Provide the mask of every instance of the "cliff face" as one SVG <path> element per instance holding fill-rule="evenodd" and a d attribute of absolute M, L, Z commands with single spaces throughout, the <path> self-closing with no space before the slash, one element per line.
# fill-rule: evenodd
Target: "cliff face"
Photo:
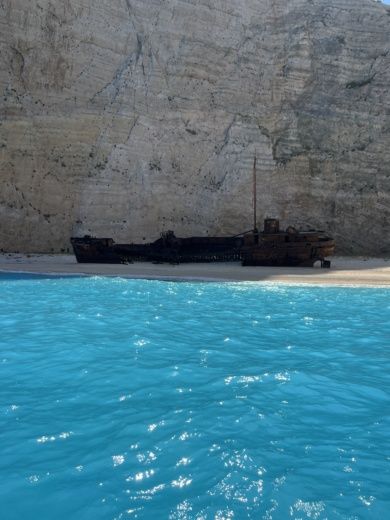
<path fill-rule="evenodd" d="M 1 23 L 0 220 L 0 249 L 24 251 L 66 251 L 71 234 L 90 233 L 122 241 L 155 239 L 161 230 L 174 229 L 177 235 L 235 233 L 251 228 L 251 169 L 255 150 L 258 158 L 258 198 L 259 220 L 266 216 L 280 217 L 281 223 L 324 228 L 336 237 L 339 252 L 379 255 L 390 253 L 390 98 L 389 9 L 374 0 L 97 0 L 1 0 Z"/>

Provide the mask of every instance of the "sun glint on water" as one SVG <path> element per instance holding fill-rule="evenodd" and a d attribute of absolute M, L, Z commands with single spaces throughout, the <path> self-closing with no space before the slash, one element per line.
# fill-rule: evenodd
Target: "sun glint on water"
<path fill-rule="evenodd" d="M 387 289 L 306 287 L 242 283 L 180 283 L 102 278 L 0 277 L 0 444 L 1 448 L 0 489 L 1 516 L 2 520 L 141 519 L 376 519 L 386 518 L 390 509 L 390 418 L 390 298 Z"/>

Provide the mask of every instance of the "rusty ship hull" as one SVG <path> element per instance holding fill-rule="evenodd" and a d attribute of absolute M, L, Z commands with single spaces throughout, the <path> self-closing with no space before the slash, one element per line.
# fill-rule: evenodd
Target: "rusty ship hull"
<path fill-rule="evenodd" d="M 200 237 L 178 238 L 172 233 L 164 235 L 154 242 L 145 244 L 117 244 L 111 239 L 86 236 L 81 238 L 73 237 L 71 241 L 76 258 L 79 263 L 130 263 L 136 261 L 167 262 L 172 263 L 231 261 L 237 261 L 241 260 L 242 239 L 235 237 Z"/>
<path fill-rule="evenodd" d="M 242 265 L 247 266 L 272 266 L 311 267 L 319 260 L 324 268 L 330 265 L 325 259 L 333 255 L 335 247 L 334 240 L 328 237 L 324 237 L 318 240 L 313 237 L 309 237 L 308 239 L 297 243 L 291 242 L 287 243 L 279 242 L 275 243 L 271 246 L 266 242 L 255 247 L 243 248 L 242 253 Z"/>
<path fill-rule="evenodd" d="M 335 246 L 334 240 L 323 232 L 314 230 L 306 231 L 298 231 L 291 226 L 285 231 L 279 231 L 279 221 L 276 219 L 266 219 L 264 222 L 264 230 L 260 235 L 258 242 L 243 247 L 241 252 L 242 260 L 242 264 L 248 266 L 290 266 L 309 267 L 313 266 L 315 262 L 320 261 L 323 267 L 328 267 L 331 263 L 325 259 L 334 254 Z"/>
<path fill-rule="evenodd" d="M 171 232 L 163 233 L 159 239 L 154 242 L 145 244 L 116 244 L 112 238 L 96 238 L 88 236 L 70 238 L 78 263 L 130 263 L 136 261 L 166 262 L 173 263 L 241 261 L 243 266 L 295 266 L 308 267 L 313 266 L 315 262 L 320 261 L 322 265 L 327 267 L 331 264 L 325 259 L 334 253 L 335 244 L 332 238 L 319 231 L 302 232 L 290 227 L 287 231 L 279 231 L 279 223 L 277 219 L 266 219 L 262 233 L 255 230 L 231 237 L 200 237 L 178 238 Z"/>

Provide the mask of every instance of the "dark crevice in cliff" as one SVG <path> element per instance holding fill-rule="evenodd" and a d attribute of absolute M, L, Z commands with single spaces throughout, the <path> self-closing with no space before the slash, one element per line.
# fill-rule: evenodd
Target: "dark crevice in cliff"
<path fill-rule="evenodd" d="M 122 81 L 124 74 L 126 74 L 131 66 L 134 58 L 133 53 L 132 55 L 127 56 L 125 60 L 120 64 L 115 73 L 112 79 L 108 82 L 98 91 L 89 99 L 93 103 L 99 95 L 111 88 L 113 88 L 114 92 L 109 102 L 113 103 L 116 99 L 119 94 L 122 85 Z"/>
<path fill-rule="evenodd" d="M 235 114 L 232 121 L 229 124 L 226 128 L 224 132 L 224 137 L 223 142 L 221 146 L 218 151 L 218 153 L 219 155 L 228 144 L 230 136 L 230 133 L 231 129 L 236 122 L 237 118 L 237 114 Z"/>
<path fill-rule="evenodd" d="M 358 88 L 362 87 L 371 83 L 375 77 L 376 75 L 376 73 L 375 73 L 369 77 L 358 80 L 356 80 L 349 82 L 345 85 L 345 88 L 349 89 Z"/>
<path fill-rule="evenodd" d="M 132 133 L 138 122 L 140 117 L 141 116 L 137 115 L 134 120 L 130 127 L 129 131 L 127 136 L 126 143 L 128 143 L 131 137 Z"/>

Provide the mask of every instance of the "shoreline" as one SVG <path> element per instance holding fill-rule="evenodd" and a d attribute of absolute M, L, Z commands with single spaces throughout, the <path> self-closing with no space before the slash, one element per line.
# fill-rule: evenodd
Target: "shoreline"
<path fill-rule="evenodd" d="M 19 274 L 33 274 L 47 276 L 103 276 L 166 281 L 221 282 L 267 282 L 299 285 L 352 286 L 381 287 L 390 288 L 390 259 L 377 258 L 333 257 L 331 269 L 322 269 L 318 266 L 311 268 L 287 267 L 243 267 L 239 262 L 219 263 L 200 263 L 172 265 L 168 264 L 155 264 L 144 262 L 138 262 L 131 264 L 78 264 L 73 255 L 23 254 L 1 253 L 0 258 L 0 273 Z"/>

